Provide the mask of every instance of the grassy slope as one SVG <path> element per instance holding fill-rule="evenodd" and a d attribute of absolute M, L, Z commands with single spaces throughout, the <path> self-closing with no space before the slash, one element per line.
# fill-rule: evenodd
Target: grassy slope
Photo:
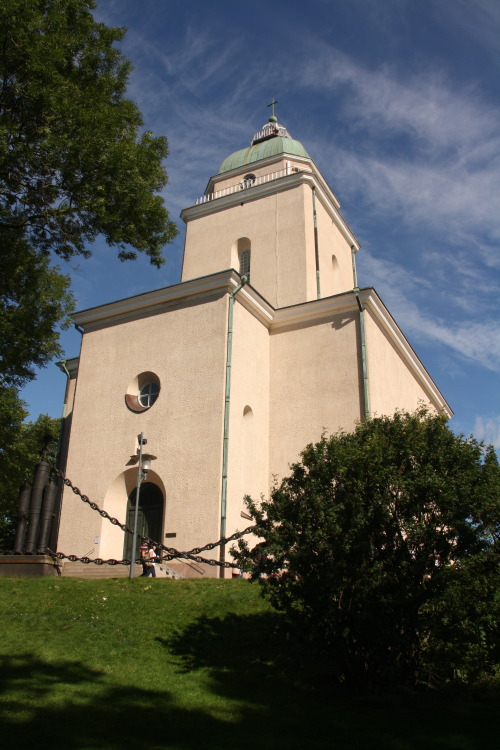
<path fill-rule="evenodd" d="M 296 669 L 294 655 L 282 645 L 278 632 L 279 618 L 259 596 L 258 588 L 242 580 L 224 581 L 213 579 L 176 582 L 165 579 L 87 581 L 47 578 L 43 579 L 0 579 L 1 659 L 0 715 L 3 723 L 0 735 L 8 746 L 76 750 L 199 749 L 308 748 L 411 750 L 486 750 L 497 746 L 493 704 L 430 696 L 362 697 L 329 687 L 319 676 Z"/>

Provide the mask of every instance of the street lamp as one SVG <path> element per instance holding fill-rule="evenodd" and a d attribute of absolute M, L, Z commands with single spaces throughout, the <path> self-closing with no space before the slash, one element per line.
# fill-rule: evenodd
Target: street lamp
<path fill-rule="evenodd" d="M 147 440 L 143 436 L 143 432 L 138 436 L 139 450 L 138 471 L 137 478 L 136 499 L 134 517 L 133 539 L 132 550 L 130 565 L 130 579 L 134 579 L 134 572 L 135 558 L 137 543 L 137 532 L 138 512 L 140 493 L 141 482 L 146 480 L 147 474 L 151 467 L 151 462 L 156 459 L 156 456 L 149 454 L 143 452 L 143 446 L 147 444 Z"/>

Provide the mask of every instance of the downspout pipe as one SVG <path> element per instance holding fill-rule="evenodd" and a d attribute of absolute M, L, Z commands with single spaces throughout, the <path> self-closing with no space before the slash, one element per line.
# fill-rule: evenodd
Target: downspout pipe
<path fill-rule="evenodd" d="M 66 376 L 66 392 L 62 412 L 61 424 L 56 461 L 57 468 L 65 473 L 68 454 L 69 438 L 69 432 L 66 436 L 65 444 L 63 447 L 63 439 L 68 428 L 67 420 L 68 414 L 68 404 L 67 397 L 69 394 L 69 387 L 71 376 L 67 366 L 67 360 L 63 359 L 55 364 Z M 58 487 L 58 491 L 54 508 L 54 516 L 52 525 L 50 531 L 48 545 L 53 551 L 57 550 L 64 486 L 63 480 L 59 479 L 57 483 Z M 80 345 L 79 360 L 81 358 L 81 354 L 84 329 L 74 322 L 74 327 L 77 332 L 81 334 Z M 74 411 L 76 392 L 76 382 L 73 390 L 71 416 Z M 64 446 L 67 450 L 62 450 Z"/>
<path fill-rule="evenodd" d="M 357 274 L 355 257 L 356 253 L 355 246 L 351 244 L 351 257 L 352 261 L 353 283 L 353 287 L 354 289 L 358 288 Z"/>
<path fill-rule="evenodd" d="M 66 399 L 64 400 L 61 418 L 62 420 L 61 429 L 58 448 L 58 458 L 59 460 L 60 451 L 62 440 L 62 433 L 64 421 L 66 417 L 67 407 Z M 68 385 L 71 377 L 69 372 L 67 368 L 67 361 L 68 360 L 64 359 L 56 363 L 60 370 L 65 374 L 67 378 L 66 385 Z"/>
<path fill-rule="evenodd" d="M 369 388 L 366 349 L 366 341 L 364 315 L 364 308 L 360 298 L 360 291 L 359 287 L 354 287 L 353 291 L 355 295 L 359 310 L 360 332 L 361 350 L 363 385 L 363 396 L 364 416 L 365 420 L 370 419 L 370 411 Z"/>
<path fill-rule="evenodd" d="M 353 244 L 351 250 L 353 281 L 353 291 L 356 297 L 357 304 L 359 309 L 360 321 L 361 356 L 362 360 L 363 388 L 363 397 L 364 417 L 367 421 L 370 417 L 369 387 L 366 348 L 366 340 L 364 316 L 364 309 L 360 297 L 360 290 L 358 286 L 356 264 L 355 258 L 356 250 Z"/>
<path fill-rule="evenodd" d="M 235 296 L 243 287 L 247 282 L 247 277 L 243 275 L 240 284 L 229 294 L 227 337 L 226 362 L 225 393 L 224 418 L 223 453 L 222 468 L 221 508 L 220 529 L 220 539 L 225 538 L 226 534 L 227 508 L 227 484 L 228 470 L 229 436 L 230 400 L 231 388 L 232 347 L 234 302 Z M 220 562 L 225 562 L 225 545 L 221 543 L 220 550 Z M 225 578 L 225 568 L 220 567 L 220 578 Z"/>
<path fill-rule="evenodd" d="M 62 497 L 64 486 L 63 482 L 60 478 L 57 482 L 57 491 L 53 507 L 53 519 L 47 539 L 49 548 L 56 551 L 57 547 L 60 521 L 62 502 Z M 71 377 L 67 367 L 67 360 L 64 359 L 56 363 L 57 367 L 66 375 L 66 392 L 62 410 L 56 460 L 56 467 L 62 471 L 65 471 L 65 467 L 61 465 L 63 437 L 64 433 L 67 413 L 67 403 L 66 398 Z"/>
<path fill-rule="evenodd" d="M 317 296 L 317 300 L 321 298 L 320 280 L 319 259 L 319 247 L 318 234 L 317 217 L 316 200 L 315 187 L 312 188 L 313 208 L 314 234 L 315 255 L 316 275 Z"/>
<path fill-rule="evenodd" d="M 67 401 L 68 389 L 71 378 L 70 374 L 67 368 L 67 360 L 64 359 L 56 363 L 57 367 L 67 376 L 66 387 L 66 392 L 62 410 L 57 452 L 56 461 L 57 468 L 62 469 L 60 465 L 65 422 L 67 414 Z"/>

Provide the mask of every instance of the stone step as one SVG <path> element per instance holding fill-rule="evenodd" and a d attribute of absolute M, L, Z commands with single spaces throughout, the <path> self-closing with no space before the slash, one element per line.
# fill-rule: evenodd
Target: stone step
<path fill-rule="evenodd" d="M 75 562 L 64 560 L 60 564 L 61 575 L 65 577 L 91 579 L 126 578 L 130 576 L 130 566 L 126 565 L 108 565 L 110 564 L 97 565 L 90 563 Z M 156 576 L 165 578 L 180 579 L 185 577 L 181 573 L 164 564 L 156 565 Z M 140 577 L 142 573 L 142 566 L 137 564 L 134 567 L 134 577 Z"/>

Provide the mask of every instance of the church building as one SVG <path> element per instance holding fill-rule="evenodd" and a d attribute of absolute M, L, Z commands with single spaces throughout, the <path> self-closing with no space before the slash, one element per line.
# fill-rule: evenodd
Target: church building
<path fill-rule="evenodd" d="M 148 440 L 142 451 L 155 456 L 140 495 L 138 532 L 182 551 L 202 546 L 249 526 L 243 496 L 268 496 L 273 480 L 286 476 L 303 448 L 325 434 L 352 430 L 358 420 L 394 413 L 395 409 L 414 410 L 421 401 L 451 417 L 452 411 L 373 287 L 358 288 L 355 259 L 359 244 L 341 214 L 338 200 L 302 144 L 294 140 L 273 114 L 247 147 L 229 155 L 209 182 L 204 195 L 180 214 L 187 227 L 181 282 L 177 284 L 76 313 L 73 320 L 83 330 L 80 357 L 66 361 L 65 473 L 92 501 L 121 521 L 133 525 L 137 481 L 138 435 Z M 81 556 L 121 559 L 131 554 L 131 540 L 66 488 L 63 497 L 57 550 Z M 216 567 L 178 562 L 184 575 L 219 575 Z M 230 550 L 216 549 L 203 555 L 230 559 Z"/>

